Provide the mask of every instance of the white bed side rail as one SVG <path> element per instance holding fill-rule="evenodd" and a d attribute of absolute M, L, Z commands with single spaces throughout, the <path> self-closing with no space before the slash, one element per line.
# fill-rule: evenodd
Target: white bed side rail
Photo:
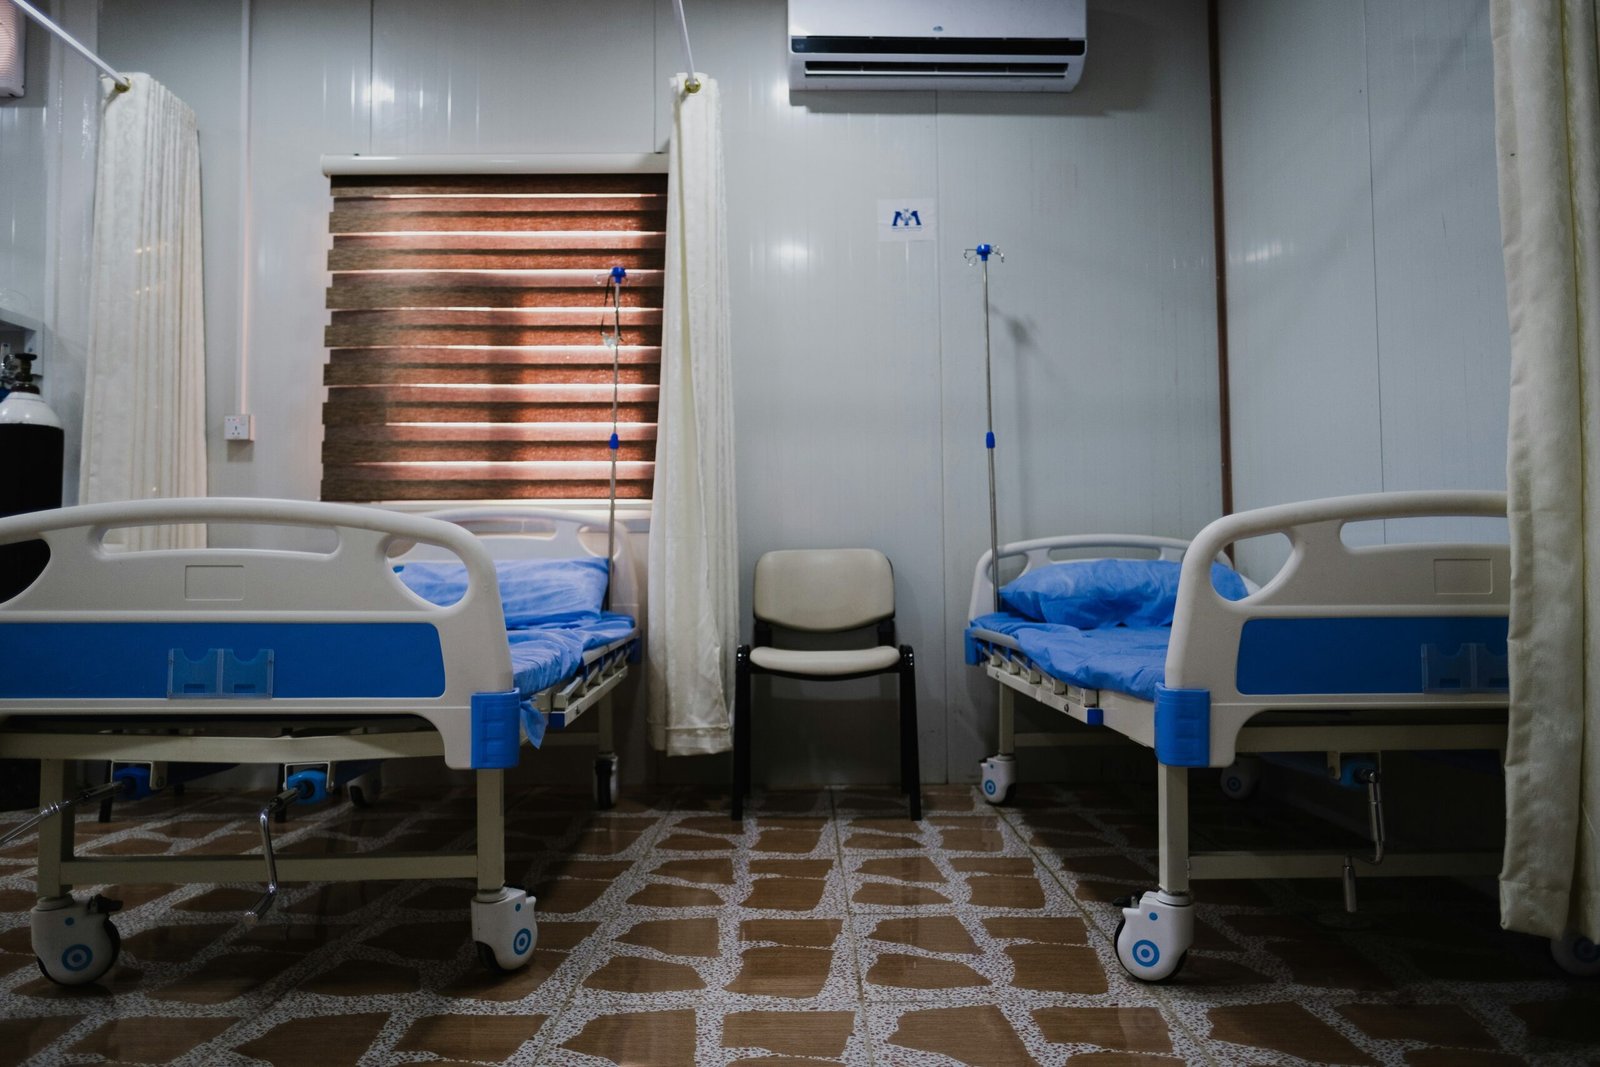
<path fill-rule="evenodd" d="M 1056 557 L 1069 552 L 1073 558 L 1115 557 L 1134 556 L 1175 561 L 1182 558 L 1190 543 L 1181 539 L 1137 534 L 1077 534 L 1039 538 L 1000 545 L 999 558 L 1003 560 L 1025 557 L 1025 563 L 1018 576 L 1044 566 L 1066 561 Z M 967 617 L 969 621 L 993 611 L 994 589 L 990 552 L 985 551 L 976 565 Z"/>
<path fill-rule="evenodd" d="M 1350 548 L 1341 538 L 1342 528 L 1352 522 L 1420 517 L 1505 516 L 1505 493 L 1481 491 L 1415 491 L 1347 496 L 1281 505 L 1238 513 L 1213 521 L 1195 537 L 1191 554 L 1184 560 L 1166 669 L 1166 685 L 1173 689 L 1209 689 L 1214 704 L 1241 701 L 1236 680 L 1242 630 L 1251 619 L 1296 618 L 1387 618 L 1409 616 L 1505 616 L 1509 607 L 1509 547 L 1503 543 L 1400 543 Z M 1292 545 L 1287 563 L 1262 587 L 1240 601 L 1226 601 L 1214 591 L 1206 561 L 1240 540 L 1281 532 Z M 1317 703 L 1315 698 L 1299 698 L 1296 704 Z"/>

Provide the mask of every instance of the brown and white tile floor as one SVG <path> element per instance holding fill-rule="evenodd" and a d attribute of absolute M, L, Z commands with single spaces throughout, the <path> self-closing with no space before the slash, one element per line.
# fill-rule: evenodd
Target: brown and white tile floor
<path fill-rule="evenodd" d="M 49 984 L 36 971 L 28 940 L 32 844 L 0 849 L 0 1062 L 331 1065 L 421 1063 L 794 1065 L 824 1063 L 1129 1066 L 1149 1064 L 1600 1064 L 1600 985 L 1562 977 L 1540 941 L 1498 932 L 1492 901 L 1465 886 L 1445 881 L 1364 883 L 1361 914 L 1344 915 L 1337 885 L 1273 882 L 1200 885 L 1196 946 L 1178 980 L 1145 987 L 1123 976 L 1108 940 L 1117 920 L 1110 899 L 1153 883 L 1153 795 L 1142 787 L 1034 787 L 1006 810 L 990 809 L 966 786 L 927 789 L 925 820 L 911 824 L 893 791 L 837 789 L 759 797 L 741 828 L 727 819 L 725 798 L 684 789 L 628 796 L 614 813 L 596 814 L 575 794 L 529 787 L 511 795 L 511 869 L 538 893 L 541 933 L 531 967 L 510 976 L 486 975 L 469 946 L 465 882 L 291 887 L 276 918 L 253 931 L 234 921 L 259 887 L 119 887 L 123 961 L 103 983 L 70 991 Z M 254 798 L 194 794 L 127 807 L 111 825 L 79 821 L 90 851 L 136 855 L 249 849 Z M 470 829 L 470 801 L 389 794 L 373 809 L 334 806 L 286 826 L 285 850 L 438 849 Z M 1249 835 L 1277 819 L 1258 804 L 1247 819 L 1196 789 L 1196 818 Z"/>

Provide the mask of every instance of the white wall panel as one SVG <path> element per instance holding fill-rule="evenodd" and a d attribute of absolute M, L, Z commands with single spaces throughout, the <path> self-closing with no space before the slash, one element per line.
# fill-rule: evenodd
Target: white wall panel
<path fill-rule="evenodd" d="M 1488 4 L 1458 0 L 1295 3 L 1231 0 L 1222 6 L 1223 115 L 1236 501 L 1240 508 L 1337 493 L 1420 488 L 1503 487 L 1509 351 L 1498 221 Z M 1356 544 L 1386 538 L 1493 535 L 1497 524 L 1464 522 L 1368 524 L 1350 531 Z M 1246 546 L 1240 561 L 1259 578 L 1282 558 L 1281 546 Z"/>
<path fill-rule="evenodd" d="M 524 0 L 478 0 L 466 8 L 429 0 L 373 0 L 373 104 L 371 151 L 378 153 L 435 153 L 644 152 L 654 148 L 654 0 L 609 0 L 605 5 L 529 3 Z"/>
<path fill-rule="evenodd" d="M 1378 326 L 1380 349 L 1384 488 L 1504 488 L 1509 390 L 1509 334 L 1500 235 L 1494 134 L 1493 61 L 1487 4 L 1444 0 L 1371 0 L 1366 6 Z M 1505 523 L 1465 521 L 1389 523 L 1389 537 L 1505 535 Z"/>
<path fill-rule="evenodd" d="M 1240 509 L 1314 497 L 1379 490 L 1383 485 L 1372 195 L 1368 147 L 1365 19 L 1360 6 L 1341 0 L 1311 0 L 1288 5 L 1270 0 L 1232 0 L 1221 6 L 1222 115 L 1235 506 Z M 1264 576 L 1282 559 L 1277 546 L 1244 545 L 1238 558 L 1245 569 Z"/>
<path fill-rule="evenodd" d="M 0 97 L 0 150 L 3 154 L 5 180 L 0 181 L 0 306 L 42 321 L 45 317 L 46 157 L 49 141 L 50 37 L 30 20 L 26 20 L 25 96 L 18 98 Z"/>
<path fill-rule="evenodd" d="M 252 80 L 249 138 L 251 181 L 248 215 L 247 308 L 247 389 L 256 422 L 256 442 L 229 445 L 226 466 L 211 473 L 214 491 L 315 500 L 319 494 L 321 426 L 323 345 L 330 195 L 319 165 L 321 154 L 369 151 L 369 10 L 365 3 L 324 4 L 313 0 L 272 0 L 253 5 L 251 30 Z"/>

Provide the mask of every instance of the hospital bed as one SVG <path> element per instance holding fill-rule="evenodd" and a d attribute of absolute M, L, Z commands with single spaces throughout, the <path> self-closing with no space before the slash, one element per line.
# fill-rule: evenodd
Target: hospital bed
<path fill-rule="evenodd" d="M 50 561 L 31 586 L 0 606 L 0 756 L 41 760 L 37 904 L 31 913 L 32 945 L 46 976 L 68 985 L 93 981 L 114 964 L 120 938 L 107 916 L 116 902 L 71 897 L 73 884 L 247 882 L 266 876 L 267 892 L 245 920 L 263 918 L 283 882 L 472 877 L 477 887 L 470 905 L 472 935 L 484 964 L 505 971 L 525 965 L 536 941 L 533 897 L 505 883 L 503 775 L 518 763 L 520 746 L 599 708 L 602 781 L 614 790 L 608 699 L 637 653 L 637 584 L 617 531 L 557 511 L 478 508 L 425 517 L 341 504 L 221 498 L 101 504 L 0 519 L 0 543 L 43 539 Z M 274 856 L 270 820 L 294 802 L 318 799 L 372 761 L 423 756 L 475 774 L 476 841 L 471 851 L 341 856 Z M 260 814 L 262 855 L 230 857 L 88 857 L 75 854 L 72 805 L 104 795 L 137 796 L 182 778 L 185 768 L 271 763 L 286 769 L 282 790 Z M 607 551 L 608 542 L 620 548 L 610 572 L 611 612 L 561 622 L 556 638 L 508 629 L 502 601 L 504 561 L 542 557 L 583 560 Z M 312 549 L 221 548 L 120 552 L 106 537 L 120 528 L 187 524 L 297 529 Z M 109 783 L 76 793 L 77 761 L 108 761 L 115 770 Z M 412 592 L 412 569 L 455 580 L 453 595 Z"/>
<path fill-rule="evenodd" d="M 1157 982 L 1176 974 L 1193 939 L 1191 879 L 1342 876 L 1352 907 L 1355 871 L 1377 875 L 1493 876 L 1499 853 L 1384 854 L 1380 752 L 1408 750 L 1503 750 L 1505 744 L 1509 550 L 1505 543 L 1407 543 L 1352 547 L 1340 536 L 1350 522 L 1443 516 L 1504 517 L 1505 494 L 1488 492 L 1410 492 L 1330 498 L 1233 514 L 1209 524 L 1192 542 L 1126 535 L 1049 537 L 1000 547 L 998 570 L 987 552 L 976 566 L 966 639 L 968 659 L 1000 683 L 1001 755 L 985 762 L 984 793 L 999 802 L 1007 791 L 1015 695 L 1020 694 L 1089 726 L 1104 727 L 1154 751 L 1158 765 L 1158 887 L 1124 903 L 1115 946 L 1122 965 L 1136 978 Z M 1318 753 L 1331 777 L 1367 789 L 1374 845 L 1371 856 L 1336 852 L 1194 852 L 1189 848 L 1187 775 L 1191 768 L 1236 768 L 1252 753 Z M 1169 628 L 1116 626 L 1084 631 L 997 607 L 992 575 L 1066 565 L 1063 556 L 1181 559 Z M 1214 566 L 1236 542 L 1280 533 L 1290 541 L 1289 560 L 1263 587 L 1243 585 L 1234 601 L 1217 592 Z M 1064 577 L 1065 572 L 1034 576 L 1028 587 Z"/>

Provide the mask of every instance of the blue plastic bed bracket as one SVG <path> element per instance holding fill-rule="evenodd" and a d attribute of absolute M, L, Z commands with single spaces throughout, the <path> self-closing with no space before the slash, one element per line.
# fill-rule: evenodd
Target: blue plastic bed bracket
<path fill-rule="evenodd" d="M 992 430 L 986 432 L 985 444 L 987 449 L 994 449 L 996 446 L 996 440 L 995 435 Z"/>
<path fill-rule="evenodd" d="M 473 693 L 470 706 L 472 725 L 471 766 L 475 769 L 502 769 L 515 767 L 518 761 L 520 738 L 520 695 L 516 689 L 502 692 Z"/>
<path fill-rule="evenodd" d="M 1170 689 L 1164 686 L 1157 686 L 1154 715 L 1155 737 L 1155 752 L 1159 763 L 1169 766 L 1204 767 L 1209 765 L 1210 692 L 1203 689 Z"/>
<path fill-rule="evenodd" d="M 1102 726 L 1104 723 L 1104 711 L 1100 708 L 1087 708 L 1085 711 L 1085 720 L 1087 725 L 1094 726 Z"/>

